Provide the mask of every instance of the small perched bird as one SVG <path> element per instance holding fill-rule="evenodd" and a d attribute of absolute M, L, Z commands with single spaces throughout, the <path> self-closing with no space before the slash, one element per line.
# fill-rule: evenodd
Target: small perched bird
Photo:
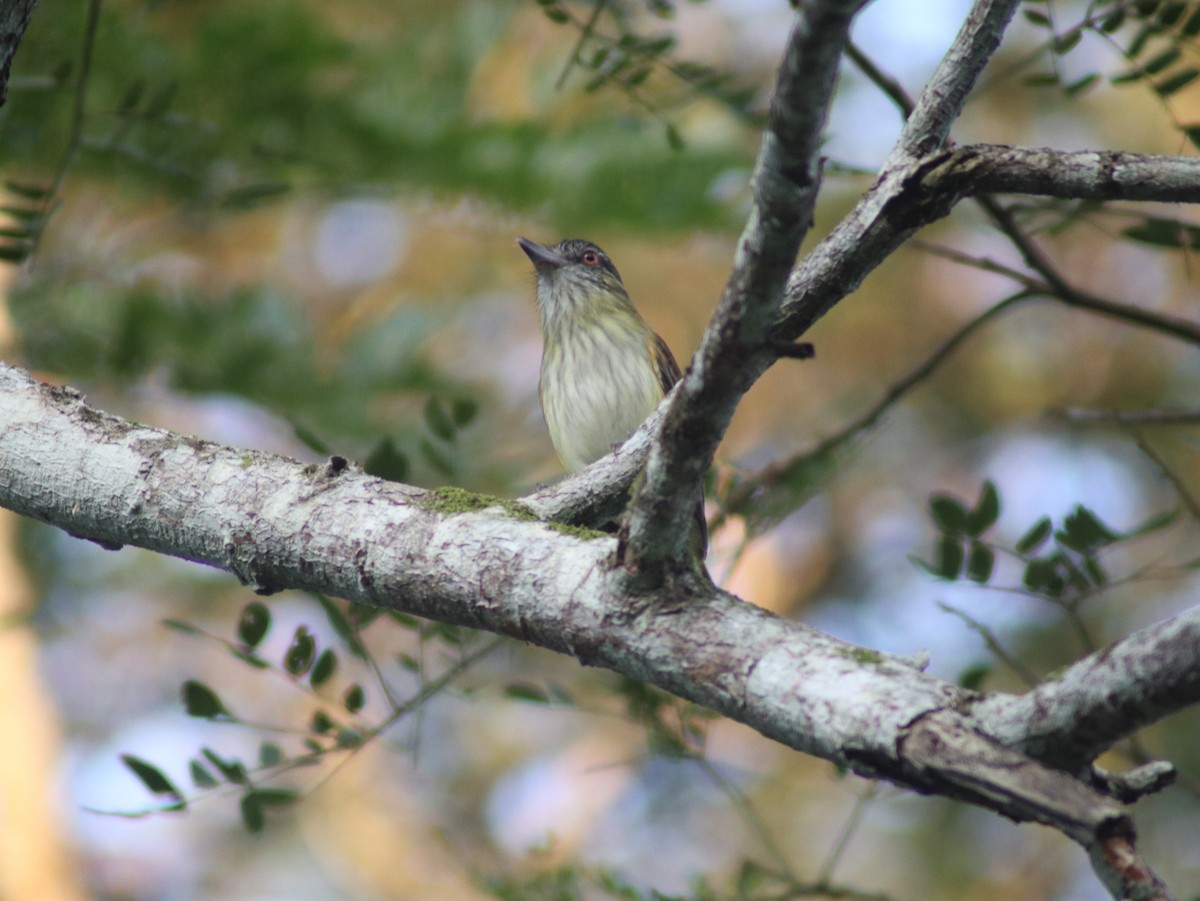
<path fill-rule="evenodd" d="M 539 395 L 554 447 L 565 468 L 572 474 L 605 455 L 637 429 L 681 376 L 680 368 L 664 340 L 655 333 L 636 310 L 611 259 L 595 243 L 571 238 L 548 248 L 520 237 L 518 243 L 535 267 L 543 340 Z M 702 561 L 708 543 L 702 495 L 698 503 L 693 547 Z"/>

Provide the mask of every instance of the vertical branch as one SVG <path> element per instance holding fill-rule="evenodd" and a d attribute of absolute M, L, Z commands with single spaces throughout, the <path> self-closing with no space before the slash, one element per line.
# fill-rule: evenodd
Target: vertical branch
<path fill-rule="evenodd" d="M 686 522 L 695 501 L 695 488 L 707 468 L 742 395 L 772 362 L 767 336 L 782 301 L 784 288 L 802 239 L 811 223 L 820 181 L 819 156 L 821 137 L 851 21 L 865 0 L 811 0 L 801 5 L 781 64 L 752 182 L 754 205 L 737 247 L 733 270 L 715 314 L 681 387 L 670 405 L 646 465 L 646 477 L 634 498 L 621 562 L 628 572 L 659 582 L 663 561 L 680 555 L 688 530 L 672 525 Z"/>

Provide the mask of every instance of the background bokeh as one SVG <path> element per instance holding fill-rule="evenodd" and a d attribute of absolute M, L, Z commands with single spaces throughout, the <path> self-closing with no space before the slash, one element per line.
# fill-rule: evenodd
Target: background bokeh
<path fill-rule="evenodd" d="M 515 496 L 561 475 L 537 407 L 538 336 L 531 271 L 514 238 L 588 237 L 606 248 L 646 317 L 684 361 L 697 344 L 723 283 L 746 208 L 759 124 L 792 11 L 781 1 L 609 5 L 597 28 L 676 38 L 671 58 L 727 74 L 706 84 L 695 69 L 657 65 L 627 91 L 569 62 L 580 33 L 534 3 L 466 1 L 40 2 L 16 59 L 9 100 L 0 111 L 0 157 L 14 219 L 37 205 L 20 188 L 60 185 L 31 258 L 6 268 L 0 339 L 5 359 L 84 390 L 96 406 L 160 427 L 311 460 L 339 452 L 395 479 Z M 1089 899 L 1106 897 L 1078 850 L 1050 831 L 866 782 L 571 661 L 505 641 L 374 741 L 277 779 L 306 795 L 248 835 L 234 792 L 192 789 L 187 763 L 205 747 L 253 762 L 264 738 L 299 754 L 315 701 L 292 681 L 245 664 L 218 643 L 161 624 L 174 619 L 230 640 L 251 594 L 225 574 L 128 548 L 115 553 L 3 513 L 0 570 L 0 898 L 73 899 L 615 897 L 619 888 L 725 898 L 765 877 L 746 861 L 897 898 Z M 1079 424 L 1055 411 L 1194 407 L 1200 372 L 1188 344 L 1048 301 L 1026 301 L 983 327 L 899 402 L 778 488 L 769 516 L 726 515 L 721 501 L 762 467 L 801 456 L 854 420 L 958 328 L 1015 290 L 1013 281 L 939 256 L 938 246 L 1020 267 L 1020 255 L 966 204 L 888 261 L 809 333 L 816 360 L 780 363 L 748 394 L 718 455 L 711 502 L 714 577 L 746 599 L 877 650 L 931 654 L 931 673 L 1004 691 L 1024 686 L 948 603 L 994 634 L 1036 677 L 1195 602 L 1196 525 L 1180 496 L 1200 490 L 1195 428 Z M 956 140 L 1191 154 L 1179 125 L 1200 120 L 1200 87 L 1163 96 L 1134 81 L 1072 94 L 1060 85 L 1129 69 L 1118 39 L 1089 34 L 1067 53 L 1048 53 L 1045 24 L 1020 16 L 955 131 Z M 1119 532 L 1178 507 L 1176 522 L 1104 557 L 1113 585 L 1072 612 L 1026 594 L 938 580 L 912 561 L 934 556 L 928 496 L 947 491 L 973 503 L 988 478 L 1003 501 L 996 540 L 1011 545 L 1043 514 L 1060 520 L 1080 502 Z M 1025 204 L 1018 215 L 1077 286 L 1150 310 L 1196 319 L 1195 263 L 1187 252 L 1121 239 L 1145 213 L 1195 222 L 1189 209 Z M 267 599 L 274 620 L 262 656 L 278 662 L 299 625 L 342 653 L 332 692 L 358 680 L 367 690 L 366 723 L 389 716 L 380 677 L 402 702 L 491 639 L 384 618 L 362 627 L 370 660 L 348 654 L 318 599 L 288 593 Z M 1172 886 L 1200 886 L 1200 715 L 1191 710 L 1146 731 L 1142 751 L 1177 762 L 1186 784 L 1138 804 L 1140 847 Z M 902 122 L 892 103 L 848 64 L 830 121 L 824 194 L 811 241 L 820 239 L 868 185 Z M 862 50 L 915 94 L 966 14 L 967 2 L 877 0 L 853 33 Z M 118 818 L 156 803 L 120 759 L 126 752 L 153 762 L 198 800 L 187 813 Z M 211 686 L 248 726 L 186 717 L 179 686 L 190 678 Z M 100 9 L 81 117 L 74 102 L 91 7 Z M 1084 17 L 1085 3 L 1026 4 L 1064 27 Z M 1020 567 L 1002 559 L 993 584 L 1019 586 Z M 564 7 L 583 22 L 590 5 Z"/>

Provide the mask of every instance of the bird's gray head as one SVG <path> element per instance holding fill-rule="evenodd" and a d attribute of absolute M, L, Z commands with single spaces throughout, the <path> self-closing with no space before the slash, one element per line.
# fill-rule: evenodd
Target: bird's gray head
<path fill-rule="evenodd" d="M 582 316 L 586 319 L 617 309 L 632 311 L 633 307 L 616 267 L 606 253 L 592 242 L 579 239 L 566 239 L 548 248 L 524 238 L 519 238 L 518 243 L 535 267 L 537 275 L 537 291 L 544 327 L 551 327 L 562 317 Z"/>

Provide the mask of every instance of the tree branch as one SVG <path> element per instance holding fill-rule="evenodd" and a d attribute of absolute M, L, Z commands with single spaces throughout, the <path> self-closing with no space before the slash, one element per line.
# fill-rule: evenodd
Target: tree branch
<path fill-rule="evenodd" d="M 1119 838 L 1132 850 L 1133 825 L 1120 805 L 1042 758 L 1079 770 L 1106 740 L 1127 733 L 1127 724 L 1089 725 L 1084 741 L 1070 739 L 1079 724 L 1058 713 L 1059 702 L 1081 714 L 1130 718 L 1140 726 L 1194 701 L 1200 610 L 1152 628 L 1076 665 L 1063 680 L 1034 691 L 1062 692 L 1046 699 L 1054 711 L 1024 698 L 978 695 L 926 675 L 902 659 L 859 648 L 740 601 L 708 583 L 678 583 L 655 592 L 633 592 L 626 580 L 612 578 L 613 539 L 587 540 L 536 520 L 523 505 L 451 489 L 429 492 L 363 475 L 335 456 L 324 465 L 306 465 L 274 455 L 233 449 L 122 420 L 93 409 L 72 389 L 42 385 L 18 370 L 0 364 L 0 504 L 111 548 L 131 544 L 225 569 L 262 594 L 295 587 L 511 636 L 649 682 L 750 726 L 768 737 L 871 777 L 981 805 L 1013 818 L 1047 823 L 1073 837 L 1097 859 L 1105 842 Z M 1080 703 L 1068 688 L 1085 691 L 1100 677 L 1112 704 Z M 1023 728 L 1027 710 L 1038 714 Z"/>
<path fill-rule="evenodd" d="M 1119 740 L 1160 718 L 1164 704 L 1174 709 L 1200 701 L 1200 608 L 1195 608 L 1168 621 L 1145 628 L 1071 666 L 1056 679 L 1044 683 L 1020 697 L 993 695 L 981 703 L 977 711 L 995 727 L 992 733 L 1006 745 L 1020 749 L 1055 766 L 1077 770 Z"/>
<path fill-rule="evenodd" d="M 803 237 L 811 224 L 820 181 L 818 154 L 841 54 L 852 20 L 865 0 L 812 0 L 801 5 L 780 68 L 753 178 L 754 206 L 736 250 L 733 270 L 716 311 L 677 395 L 666 411 L 657 443 L 653 445 L 646 463 L 646 478 L 633 497 L 621 561 L 626 570 L 653 585 L 661 581 L 663 562 L 680 556 L 688 531 L 676 525 L 687 521 L 695 502 L 694 493 L 743 395 L 774 359 L 767 333 L 779 309 L 785 284 Z"/>

